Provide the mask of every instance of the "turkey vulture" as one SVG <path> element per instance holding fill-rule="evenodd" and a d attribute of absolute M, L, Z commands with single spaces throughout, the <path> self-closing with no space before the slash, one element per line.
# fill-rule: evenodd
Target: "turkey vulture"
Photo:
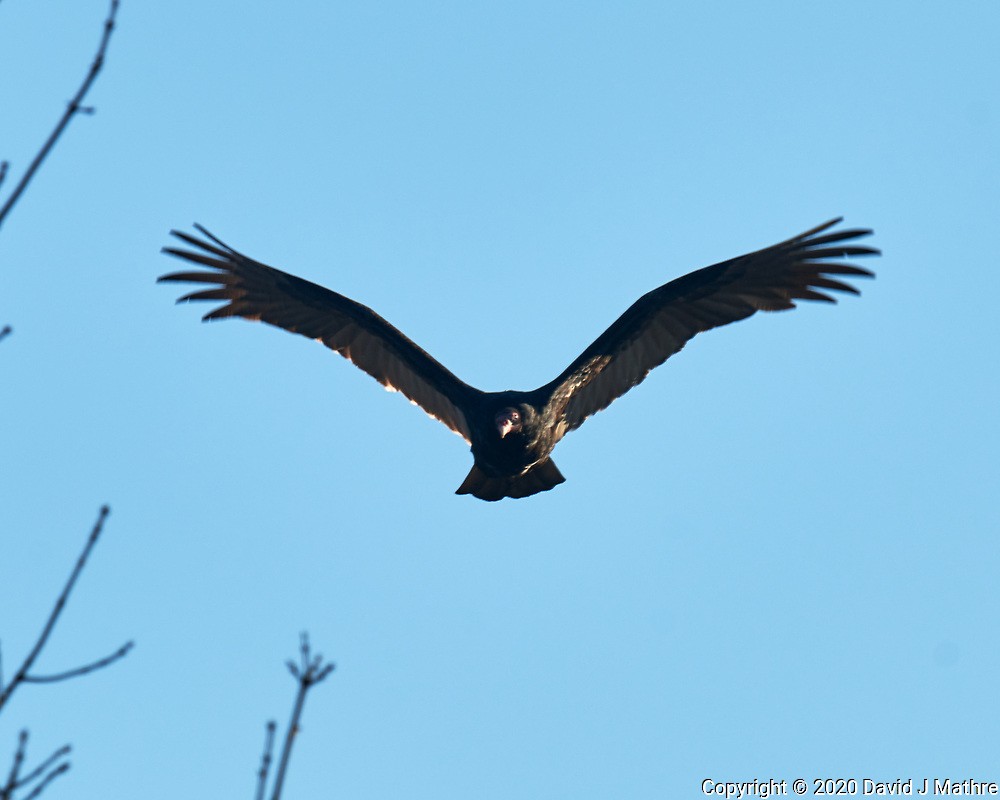
<path fill-rule="evenodd" d="M 751 316 L 757 311 L 792 309 L 795 300 L 836 301 L 824 291 L 859 292 L 835 277 L 874 276 L 870 271 L 838 260 L 847 257 L 877 255 L 880 251 L 853 242 L 873 231 L 860 229 L 830 231 L 841 219 L 833 220 L 778 244 L 687 274 L 642 296 L 553 381 L 532 391 L 485 392 L 467 385 L 371 309 L 344 296 L 248 258 L 195 224 L 205 240 L 177 230 L 170 233 L 195 250 L 166 247 L 164 252 L 209 269 L 166 274 L 158 280 L 207 284 L 212 288 L 191 292 L 177 301 L 204 300 L 225 302 L 202 317 L 206 320 L 237 316 L 263 322 L 318 340 L 347 358 L 391 391 L 397 391 L 467 440 L 475 465 L 456 492 L 489 501 L 526 497 L 552 488 L 565 480 L 549 456 L 562 437 L 640 382 L 696 334 Z"/>

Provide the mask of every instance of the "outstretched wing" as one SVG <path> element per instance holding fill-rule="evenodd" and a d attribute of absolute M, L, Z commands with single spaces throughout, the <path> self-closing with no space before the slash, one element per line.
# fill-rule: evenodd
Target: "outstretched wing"
<path fill-rule="evenodd" d="M 841 221 L 840 217 L 776 245 L 699 270 L 657 288 L 639 299 L 556 379 L 538 391 L 548 396 L 547 411 L 556 422 L 558 439 L 642 381 L 651 370 L 679 351 L 695 334 L 749 317 L 757 311 L 772 311 L 795 308 L 795 300 L 836 301 L 821 289 L 859 294 L 856 288 L 829 276 L 872 277 L 874 273 L 851 264 L 839 263 L 835 259 L 879 254 L 875 248 L 846 243 L 870 234 L 871 230 L 853 229 L 822 233 Z"/>
<path fill-rule="evenodd" d="M 471 437 L 464 410 L 480 392 L 461 381 L 432 357 L 372 310 L 340 294 L 250 259 L 222 242 L 201 226 L 194 225 L 210 242 L 177 230 L 170 233 L 196 250 L 165 247 L 164 252 L 209 269 L 168 274 L 159 278 L 159 282 L 187 282 L 209 284 L 211 288 L 192 292 L 179 298 L 178 302 L 195 300 L 224 301 L 224 305 L 204 315 L 203 321 L 238 316 L 250 320 L 258 320 L 319 341 L 338 352 L 390 390 L 402 392 L 410 401 L 469 441 Z"/>

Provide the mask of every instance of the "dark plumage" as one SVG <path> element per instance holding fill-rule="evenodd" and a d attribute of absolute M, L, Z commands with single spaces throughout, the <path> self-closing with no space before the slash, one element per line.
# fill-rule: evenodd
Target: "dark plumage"
<path fill-rule="evenodd" d="M 533 391 L 483 392 L 464 383 L 375 312 L 339 294 L 250 259 L 196 225 L 207 241 L 177 230 L 171 233 L 195 250 L 167 247 L 163 251 L 208 269 L 163 275 L 159 280 L 207 284 L 211 287 L 185 295 L 178 301 L 207 300 L 225 303 L 204 316 L 205 320 L 236 316 L 262 321 L 317 340 L 341 354 L 391 390 L 397 390 L 470 443 L 475 465 L 457 491 L 490 501 L 524 497 L 552 488 L 565 480 L 549 456 L 560 438 L 643 380 L 650 371 L 681 349 L 695 334 L 748 317 L 757 311 L 792 309 L 796 300 L 836 301 L 826 291 L 859 292 L 840 278 L 872 276 L 870 271 L 837 260 L 849 257 L 877 255 L 876 249 L 852 243 L 872 231 L 853 229 L 828 232 L 840 218 L 773 246 L 696 271 L 661 286 L 640 298 L 553 381 Z"/>

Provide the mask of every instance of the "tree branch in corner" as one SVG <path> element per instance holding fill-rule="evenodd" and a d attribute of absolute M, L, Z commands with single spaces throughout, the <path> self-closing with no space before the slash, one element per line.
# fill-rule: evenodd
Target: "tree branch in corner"
<path fill-rule="evenodd" d="M 9 198 L 0 207 L 0 228 L 11 210 L 35 174 L 74 116 L 79 113 L 93 113 L 93 108 L 82 106 L 82 102 L 96 79 L 102 67 L 110 38 L 115 26 L 115 19 L 119 5 L 119 0 L 112 0 L 109 14 L 104 23 L 104 29 L 97 53 L 82 84 L 68 105 L 66 110 L 54 129 L 13 190 Z M 0 183 L 6 175 L 8 164 L 4 161 L 0 167 Z"/>

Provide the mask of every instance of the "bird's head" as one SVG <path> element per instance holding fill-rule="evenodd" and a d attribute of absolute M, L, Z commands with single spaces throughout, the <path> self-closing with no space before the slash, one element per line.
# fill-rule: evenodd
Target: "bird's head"
<path fill-rule="evenodd" d="M 495 417 L 495 424 L 501 439 L 504 438 L 510 434 L 519 433 L 522 429 L 524 423 L 522 412 L 516 408 L 510 407 L 506 407 L 498 412 Z"/>

